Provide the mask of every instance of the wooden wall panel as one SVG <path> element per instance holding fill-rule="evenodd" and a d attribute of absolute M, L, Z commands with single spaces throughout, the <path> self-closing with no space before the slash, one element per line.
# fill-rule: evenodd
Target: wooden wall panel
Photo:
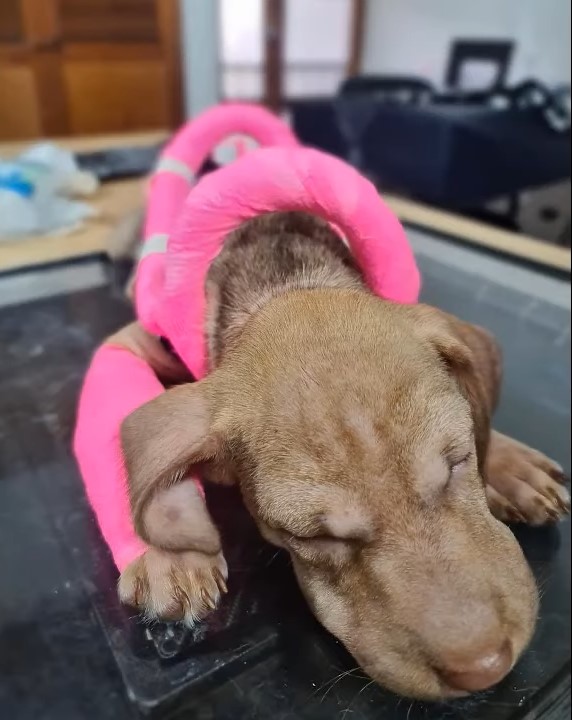
<path fill-rule="evenodd" d="M 72 134 L 82 134 L 131 131 L 135 129 L 153 129 L 166 127 L 168 123 L 168 104 L 166 94 L 165 68 L 162 62 L 150 60 L 144 61 L 131 60 L 120 62 L 116 60 L 112 63 L 97 61 L 74 62 L 66 61 L 64 67 L 64 79 L 68 100 L 70 130 Z"/>
<path fill-rule="evenodd" d="M 155 8 L 155 0 L 59 0 L 61 31 L 64 42 L 70 41 L 75 42 L 156 42 L 159 38 Z"/>
<path fill-rule="evenodd" d="M 22 39 L 23 33 L 23 26 L 20 5 L 20 0 L 0 0 L 0 42 L 15 43 Z"/>
<path fill-rule="evenodd" d="M 41 131 L 40 124 L 40 119 L 34 73 L 30 68 L 23 65 L 10 64 L 0 61 L 0 86 L 1 90 L 0 109 L 0 138 L 22 139 L 39 135 Z"/>
<path fill-rule="evenodd" d="M 24 26 L 25 40 L 23 47 L 27 54 L 27 63 L 34 73 L 41 133 L 48 136 L 65 135 L 68 131 L 66 98 L 63 89 L 60 61 L 60 49 L 58 5 L 57 0 L 21 0 L 22 21 Z"/>
<path fill-rule="evenodd" d="M 0 139 L 131 131 L 176 127 L 182 120 L 182 88 L 180 54 L 179 0 L 0 0 Z"/>

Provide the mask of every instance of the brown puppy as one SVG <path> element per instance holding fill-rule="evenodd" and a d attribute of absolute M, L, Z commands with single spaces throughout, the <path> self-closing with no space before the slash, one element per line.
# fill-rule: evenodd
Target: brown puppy
<path fill-rule="evenodd" d="M 214 607 L 225 587 L 226 568 L 217 531 L 189 475 L 198 472 L 215 482 L 238 482 L 246 504 L 265 538 L 289 551 L 299 583 L 318 619 L 339 638 L 374 680 L 403 695 L 435 699 L 483 689 L 499 681 L 511 669 L 532 636 L 538 599 L 532 575 L 511 532 L 493 516 L 539 524 L 561 517 L 570 507 L 559 469 L 545 457 L 489 430 L 501 376 L 498 349 L 489 334 L 426 306 L 402 307 L 370 295 L 346 247 L 322 221 L 299 213 L 285 213 L 252 220 L 229 237 L 207 280 L 209 353 L 213 372 L 203 381 L 176 387 L 132 414 L 121 429 L 136 530 L 152 547 L 122 573 L 119 588 L 121 597 L 150 615 L 194 621 Z M 113 338 L 150 360 L 159 347 L 135 325 Z"/>

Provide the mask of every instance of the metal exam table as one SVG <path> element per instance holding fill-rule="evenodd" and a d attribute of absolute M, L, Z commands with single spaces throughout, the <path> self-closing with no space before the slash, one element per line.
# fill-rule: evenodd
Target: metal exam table
<path fill-rule="evenodd" d="M 221 720 L 505 720 L 529 719 L 564 720 L 570 714 L 570 527 L 516 531 L 543 589 L 541 617 L 533 644 L 511 675 L 495 690 L 466 702 L 435 706 L 400 699 L 346 672 L 356 665 L 341 646 L 316 623 L 300 597 L 286 557 L 261 541 L 234 491 L 220 487 L 208 491 L 228 552 L 231 590 L 218 611 L 192 632 L 159 624 L 148 629 L 118 604 L 115 591 L 116 573 L 87 504 L 69 447 L 78 392 L 91 352 L 105 336 L 131 318 L 130 308 L 102 277 L 90 287 L 0 309 L 0 717 L 12 720 L 121 720 L 140 716 Z M 499 339 L 505 351 L 505 385 L 496 427 L 544 450 L 570 470 L 570 279 L 476 250 L 420 230 L 408 230 L 424 276 L 423 300 L 489 327 Z"/>

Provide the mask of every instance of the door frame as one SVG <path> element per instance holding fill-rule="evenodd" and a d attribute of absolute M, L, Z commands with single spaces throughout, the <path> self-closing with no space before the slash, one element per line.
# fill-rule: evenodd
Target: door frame
<path fill-rule="evenodd" d="M 274 111 L 279 111 L 284 107 L 286 100 L 284 96 L 284 48 L 285 26 L 285 0 L 263 0 L 264 5 L 263 24 L 264 66 L 264 90 L 263 99 L 265 104 Z M 346 76 L 358 75 L 362 66 L 364 29 L 365 25 L 365 0 L 349 0 L 350 4 L 349 50 L 346 65 Z"/>

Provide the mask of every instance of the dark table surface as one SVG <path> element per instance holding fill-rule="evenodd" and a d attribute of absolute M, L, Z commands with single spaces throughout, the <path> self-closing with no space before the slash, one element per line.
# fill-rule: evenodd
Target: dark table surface
<path fill-rule="evenodd" d="M 499 720 L 540 717 L 563 720 L 570 710 L 570 524 L 555 529 L 522 531 L 518 534 L 543 589 L 541 617 L 533 644 L 515 670 L 496 690 L 461 704 L 430 706 L 396 698 L 364 680 L 341 646 L 315 623 L 300 597 L 286 559 L 260 541 L 234 492 L 220 488 L 208 496 L 223 532 L 230 569 L 230 592 L 219 610 L 191 634 L 162 624 L 147 629 L 116 602 L 116 574 L 87 504 L 70 449 L 77 395 L 91 352 L 103 337 L 130 318 L 130 311 L 109 286 L 0 310 L 0 718 L 10 720 L 124 719 L 143 714 L 215 720 L 375 719 L 404 720 L 451 718 Z M 506 353 L 507 381 L 498 420 L 499 427 L 555 456 L 570 471 L 570 316 L 567 310 L 501 286 L 470 274 L 454 273 L 439 262 L 426 259 L 421 263 L 425 279 L 425 299 L 488 326 L 499 336 Z"/>

